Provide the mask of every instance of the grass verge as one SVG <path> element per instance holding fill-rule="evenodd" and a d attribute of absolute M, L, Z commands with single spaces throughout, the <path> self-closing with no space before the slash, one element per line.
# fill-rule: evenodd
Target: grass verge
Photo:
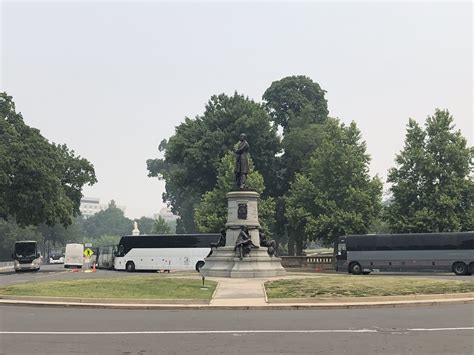
<path fill-rule="evenodd" d="M 266 292 L 269 298 L 306 298 L 339 297 L 355 297 L 388 296 L 431 294 L 461 293 L 474 292 L 474 283 L 461 281 L 439 280 L 416 278 L 408 278 L 357 276 L 323 276 L 316 278 L 311 278 L 271 281 L 265 283 Z"/>
<path fill-rule="evenodd" d="M 157 276 L 147 276 L 145 277 L 136 277 L 84 280 L 41 282 L 6 286 L 0 288 L 0 295 L 17 296 L 67 297 L 82 298 L 106 298 L 129 299 L 191 299 L 206 300 L 211 299 L 212 294 L 217 284 L 212 281 L 206 281 L 205 285 L 206 289 L 202 289 L 202 281 L 197 279 L 182 279 L 164 278 Z"/>

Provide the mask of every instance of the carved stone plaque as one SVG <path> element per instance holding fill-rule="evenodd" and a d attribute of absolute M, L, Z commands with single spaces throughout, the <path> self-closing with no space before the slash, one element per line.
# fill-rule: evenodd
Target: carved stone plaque
<path fill-rule="evenodd" d="M 239 203 L 238 206 L 238 219 L 246 220 L 247 218 L 247 204 L 245 203 Z"/>

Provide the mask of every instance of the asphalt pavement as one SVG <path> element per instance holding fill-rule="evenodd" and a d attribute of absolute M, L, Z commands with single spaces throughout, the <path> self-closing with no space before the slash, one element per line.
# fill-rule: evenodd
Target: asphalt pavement
<path fill-rule="evenodd" d="M 451 305 L 449 306 L 335 310 L 275 311 L 220 311 L 216 310 L 188 311 L 88 310 L 2 306 L 0 310 L 0 355 L 21 354 L 168 354 L 345 354 L 474 354 L 474 310 L 472 305 Z"/>

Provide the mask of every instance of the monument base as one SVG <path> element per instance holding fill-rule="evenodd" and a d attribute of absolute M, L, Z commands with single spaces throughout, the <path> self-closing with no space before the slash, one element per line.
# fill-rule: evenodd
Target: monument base
<path fill-rule="evenodd" d="M 283 276 L 287 273 L 281 265 L 281 259 L 273 256 L 269 256 L 266 247 L 254 248 L 249 255 L 242 258 L 236 257 L 236 253 L 231 245 L 230 247 L 221 247 L 213 251 L 212 255 L 205 259 L 206 264 L 200 270 L 201 275 L 208 277 L 250 278 L 259 278 L 279 276 Z"/>

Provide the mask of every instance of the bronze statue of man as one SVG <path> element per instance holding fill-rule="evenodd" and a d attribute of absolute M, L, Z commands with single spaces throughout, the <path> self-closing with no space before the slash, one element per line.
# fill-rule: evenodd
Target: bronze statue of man
<path fill-rule="evenodd" d="M 237 147 L 235 151 L 236 157 L 235 173 L 236 179 L 236 184 L 241 190 L 245 188 L 246 178 L 247 180 L 247 175 L 249 171 L 249 164 L 248 155 L 249 145 L 246 139 L 246 134 L 242 133 L 239 140 Z"/>

